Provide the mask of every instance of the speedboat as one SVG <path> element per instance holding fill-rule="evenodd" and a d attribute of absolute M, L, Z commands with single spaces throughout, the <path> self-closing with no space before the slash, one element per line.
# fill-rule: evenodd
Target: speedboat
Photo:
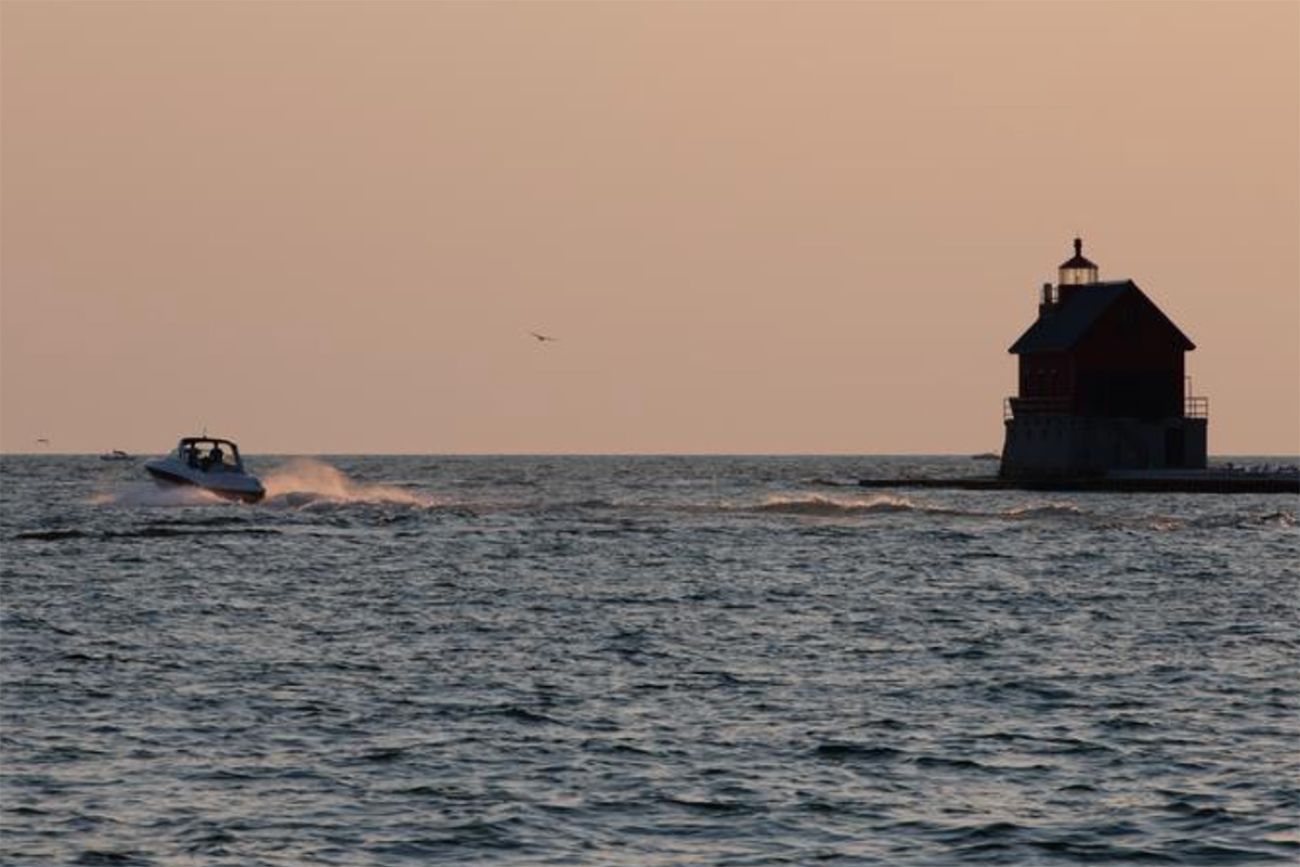
<path fill-rule="evenodd" d="M 175 451 L 164 457 L 148 461 L 145 465 L 146 471 L 159 483 L 195 486 L 226 498 L 256 503 L 265 497 L 265 489 L 256 477 L 246 472 L 236 444 L 226 439 L 203 436 L 181 438 Z"/>
<path fill-rule="evenodd" d="M 132 460 L 132 456 L 123 450 L 115 449 L 111 451 L 100 455 L 100 460 L 107 461 L 128 461 Z"/>

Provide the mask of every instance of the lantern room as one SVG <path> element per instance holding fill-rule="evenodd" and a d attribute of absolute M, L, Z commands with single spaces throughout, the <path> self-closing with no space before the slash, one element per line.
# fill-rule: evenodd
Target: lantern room
<path fill-rule="evenodd" d="M 1059 266 L 1059 286 L 1069 286 L 1093 284 L 1098 283 L 1098 266 L 1082 255 L 1082 239 L 1077 237 L 1074 240 L 1074 256 Z"/>

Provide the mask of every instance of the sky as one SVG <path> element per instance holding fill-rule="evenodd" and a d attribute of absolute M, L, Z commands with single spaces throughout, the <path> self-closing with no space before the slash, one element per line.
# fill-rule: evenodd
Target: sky
<path fill-rule="evenodd" d="M 1187 357 L 1194 393 L 1209 396 L 1211 454 L 1300 453 L 1300 3 L 446 2 L 45 3 L 5 0 L 0 6 L 0 451 L 162 452 L 199 430 L 236 439 L 246 453 L 965 453 L 1001 448 L 1003 399 L 1016 388 L 1010 345 L 1036 316 L 1036 296 L 1079 234 L 1104 279 L 1133 278 L 1199 347 Z"/>

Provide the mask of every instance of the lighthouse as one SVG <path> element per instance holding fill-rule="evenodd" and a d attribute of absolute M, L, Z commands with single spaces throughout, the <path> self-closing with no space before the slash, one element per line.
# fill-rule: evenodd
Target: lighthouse
<path fill-rule="evenodd" d="M 1196 346 L 1131 279 L 1102 281 L 1097 265 L 1084 256 L 1082 239 L 1075 238 L 1073 256 L 1059 266 L 1057 283 L 1042 286 L 1036 319 L 1008 350 L 1018 358 L 1018 392 L 1004 403 L 1005 436 L 999 475 L 1011 479 L 1102 476 L 1113 470 L 1200 469 L 1206 467 L 1207 400 L 1186 393 L 1185 354 Z"/>

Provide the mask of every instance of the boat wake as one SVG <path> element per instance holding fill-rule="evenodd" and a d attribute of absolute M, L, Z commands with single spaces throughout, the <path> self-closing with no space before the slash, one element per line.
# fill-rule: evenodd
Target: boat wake
<path fill-rule="evenodd" d="M 445 504 L 429 494 L 392 485 L 354 481 L 337 468 L 323 461 L 298 457 L 261 476 L 267 494 L 261 505 L 273 507 L 301 508 L 322 505 L 394 505 L 428 508 Z M 173 507 L 241 504 L 195 486 L 162 484 L 148 481 L 126 483 L 92 495 L 89 500 L 94 505 L 137 507 Z"/>
<path fill-rule="evenodd" d="M 128 483 L 109 491 L 98 492 L 90 497 L 90 502 L 95 505 L 107 505 L 137 507 L 170 507 L 227 504 L 231 502 L 211 492 L 194 486 L 162 485 L 148 481 Z"/>
<path fill-rule="evenodd" d="M 267 473 L 262 479 L 266 492 L 265 504 L 271 506 L 305 507 L 317 504 L 344 504 L 399 505 L 427 508 L 443 505 L 441 501 L 428 494 L 391 485 L 359 482 L 351 479 L 339 469 L 323 461 L 306 458 L 298 458 Z"/>

